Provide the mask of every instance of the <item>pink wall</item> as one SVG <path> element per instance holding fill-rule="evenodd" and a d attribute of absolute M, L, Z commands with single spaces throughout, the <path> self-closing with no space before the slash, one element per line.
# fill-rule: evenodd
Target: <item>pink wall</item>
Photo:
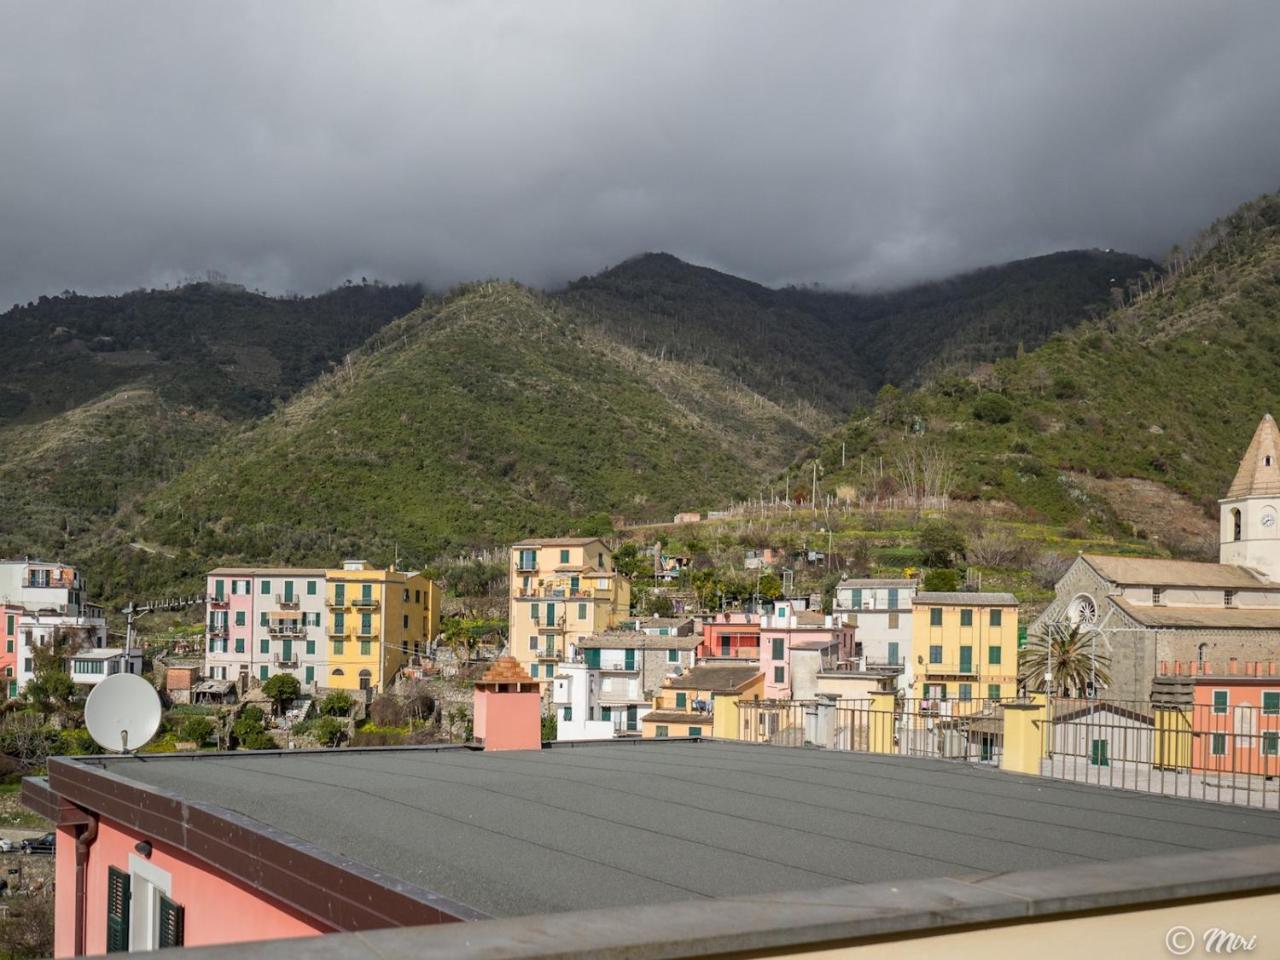
<path fill-rule="evenodd" d="M 527 692 L 496 691 L 476 688 L 473 715 L 473 734 L 478 739 L 483 737 L 485 750 L 508 750 L 541 749 L 541 696 L 535 689 Z"/>
<path fill-rule="evenodd" d="M 791 644 L 824 641 L 838 645 L 837 660 L 849 660 L 855 653 L 855 628 L 834 622 L 830 627 L 762 627 L 760 635 L 760 663 L 765 677 L 764 698 L 769 699 L 790 699 L 792 695 L 791 660 Z M 773 641 L 776 637 L 782 640 L 782 657 L 775 660 L 773 656 Z M 783 666 L 783 681 L 779 683 L 774 680 L 776 666 Z"/>
<path fill-rule="evenodd" d="M 185 946 L 200 946 L 315 935 L 329 930 L 218 872 L 186 854 L 154 842 L 149 865 L 170 874 L 172 880 L 171 899 L 185 907 Z M 106 893 L 108 865 L 128 873 L 130 856 L 136 843 L 147 838 L 102 818 L 97 839 L 91 847 L 87 870 L 87 923 L 86 946 L 88 955 L 103 954 L 106 946 Z M 75 850 L 74 829 L 59 827 L 56 853 L 55 958 L 74 956 L 75 890 Z"/>
<path fill-rule="evenodd" d="M 1263 692 L 1280 692 L 1280 677 L 1261 681 L 1228 675 L 1215 677 L 1198 677 L 1195 686 L 1191 722 L 1193 750 L 1192 769 L 1229 774 L 1241 773 L 1274 777 L 1280 774 L 1280 754 L 1266 753 L 1266 734 L 1273 734 L 1280 743 L 1280 715 L 1263 713 Z M 1214 691 L 1227 691 L 1226 713 L 1214 712 Z M 1215 736 L 1222 753 L 1214 753 Z"/>
<path fill-rule="evenodd" d="M 13 674 L 17 675 L 17 622 L 24 610 L 21 606 L 0 604 L 0 701 L 9 695 L 9 677 L 5 676 L 5 668 L 13 668 Z M 7 627 L 10 617 L 13 618 L 14 628 L 12 632 L 8 632 Z M 7 651 L 11 644 L 14 652 Z"/>

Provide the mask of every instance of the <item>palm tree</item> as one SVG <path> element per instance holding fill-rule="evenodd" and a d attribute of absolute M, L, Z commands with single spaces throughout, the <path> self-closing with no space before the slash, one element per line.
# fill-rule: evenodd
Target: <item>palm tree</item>
<path fill-rule="evenodd" d="M 1110 686 L 1109 657 L 1098 651 L 1094 631 L 1082 623 L 1057 622 L 1048 624 L 1041 633 L 1029 639 L 1019 656 L 1019 673 L 1028 691 L 1045 691 L 1046 674 L 1051 674 L 1051 692 L 1061 696 L 1083 696 L 1091 679 L 1096 687 Z"/>

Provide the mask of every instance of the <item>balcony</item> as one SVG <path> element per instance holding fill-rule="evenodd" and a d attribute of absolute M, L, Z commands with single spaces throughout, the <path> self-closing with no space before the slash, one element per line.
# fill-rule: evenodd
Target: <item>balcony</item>
<path fill-rule="evenodd" d="M 380 604 L 379 600 L 371 597 L 367 598 L 363 597 L 357 597 L 350 600 L 350 606 L 354 608 L 371 610 L 379 608 Z"/>
<path fill-rule="evenodd" d="M 206 631 L 206 639 L 225 639 L 228 635 L 228 628 L 225 625 L 221 626 L 209 626 Z"/>
<path fill-rule="evenodd" d="M 327 608 L 339 610 L 346 609 L 352 606 L 352 602 L 345 598 L 326 598 L 325 603 Z"/>
<path fill-rule="evenodd" d="M 229 600 L 225 597 L 221 598 L 210 598 L 207 600 L 207 604 L 210 609 L 219 610 L 226 610 L 230 608 Z"/>
<path fill-rule="evenodd" d="M 281 622 L 268 625 L 268 632 L 271 637 L 299 637 L 304 635 L 304 629 L 300 623 L 292 622 Z"/>
<path fill-rule="evenodd" d="M 295 610 L 299 608 L 300 604 L 300 597 L 296 595 L 286 596 L 278 593 L 275 598 L 278 607 L 282 609 Z"/>
<path fill-rule="evenodd" d="M 297 654 L 293 654 L 287 659 L 279 654 L 273 654 L 271 660 L 272 664 L 282 669 L 296 669 L 299 664 L 299 659 Z"/>
<path fill-rule="evenodd" d="M 961 664 L 953 662 L 941 663 L 926 662 L 922 668 L 924 673 L 929 676 L 938 675 L 963 676 L 967 677 L 977 676 L 980 672 L 976 663 Z"/>

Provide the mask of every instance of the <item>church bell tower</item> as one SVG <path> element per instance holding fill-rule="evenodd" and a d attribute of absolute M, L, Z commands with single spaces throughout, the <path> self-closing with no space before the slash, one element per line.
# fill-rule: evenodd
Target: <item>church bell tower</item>
<path fill-rule="evenodd" d="M 1271 580 L 1280 582 L 1280 454 L 1280 429 L 1269 412 L 1258 425 L 1227 494 L 1220 502 L 1220 562 L 1252 568 Z"/>

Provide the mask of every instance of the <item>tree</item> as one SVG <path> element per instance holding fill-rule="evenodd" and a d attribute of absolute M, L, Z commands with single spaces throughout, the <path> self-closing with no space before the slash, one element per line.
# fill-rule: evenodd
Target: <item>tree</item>
<path fill-rule="evenodd" d="M 541 738 L 544 742 L 557 740 L 558 732 L 558 720 L 557 715 L 553 710 L 543 715 L 541 723 Z"/>
<path fill-rule="evenodd" d="M 966 541 L 960 530 L 952 524 L 946 521 L 934 520 L 925 524 L 921 531 L 918 543 L 924 565 L 934 568 L 950 568 L 966 556 Z"/>
<path fill-rule="evenodd" d="M 285 704 L 289 703 L 301 693 L 301 684 L 294 675 L 287 673 L 278 673 L 268 678 L 262 685 L 262 692 L 271 699 L 274 708 L 274 712 L 278 715 L 283 712 Z"/>
<path fill-rule="evenodd" d="M 783 594 L 781 580 L 775 575 L 771 573 L 767 573 L 760 577 L 758 583 L 758 592 L 761 599 L 766 600 L 775 600 L 781 598 Z"/>
<path fill-rule="evenodd" d="M 44 717 L 52 716 L 62 725 L 78 725 L 82 710 L 76 687 L 66 669 L 67 659 L 79 645 L 68 631 L 56 630 L 47 643 L 32 646 L 33 677 L 23 689 L 23 698 Z"/>
<path fill-rule="evenodd" d="M 332 747 L 337 746 L 346 730 L 346 725 L 334 716 L 322 716 L 310 726 L 310 734 L 318 742 L 325 746 Z"/>
<path fill-rule="evenodd" d="M 1109 673 L 1110 658 L 1098 649 L 1100 640 L 1096 631 L 1081 623 L 1056 622 L 1048 624 L 1042 632 L 1030 638 L 1019 655 L 1019 676 L 1029 691 L 1046 691 L 1046 675 L 1051 674 L 1051 693 L 1061 696 L 1084 696 L 1092 679 L 1097 687 L 1108 687 L 1111 681 Z"/>
<path fill-rule="evenodd" d="M 993 424 L 1000 424 L 1007 423 L 1012 420 L 1014 413 L 1013 403 L 1006 397 L 997 393 L 985 393 L 974 403 L 973 412 L 976 419 Z"/>

